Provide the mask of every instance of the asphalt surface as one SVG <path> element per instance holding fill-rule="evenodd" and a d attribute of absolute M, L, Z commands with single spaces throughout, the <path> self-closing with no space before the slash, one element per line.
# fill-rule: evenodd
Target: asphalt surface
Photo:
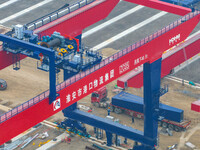
<path fill-rule="evenodd" d="M 44 15 L 45 15 L 56 10 L 66 4 L 66 3 L 71 4 L 77 2 L 74 0 L 52 0 L 52 1 L 46 4 L 20 16 L 15 18 L 16 19 L 11 20 L 7 22 L 3 23 L 3 25 L 11 27 L 12 25 L 19 24 L 25 24 L 43 16 Z M 0 9 L 0 20 L 5 18 L 18 12 L 28 8 L 38 3 L 43 2 L 40 0 L 20 0 L 6 7 Z"/>
<path fill-rule="evenodd" d="M 93 47 L 104 41 L 125 30 L 143 21 L 156 14 L 160 12 L 160 11 L 153 9 L 145 7 L 141 9 L 130 15 L 111 25 L 101 30 L 96 32 L 95 34 L 91 35 L 86 39 L 83 40 L 86 45 L 90 47 Z M 154 22 L 154 21 L 137 30 L 118 40 L 106 46 L 107 47 L 116 49 L 120 50 L 125 48 L 139 40 L 164 27 L 172 22 L 178 18 L 180 17 L 172 14 L 168 14 L 158 19 Z M 108 17 L 100 22 L 101 23 L 102 23 L 109 20 L 114 17 L 115 17 L 119 10 L 122 13 L 132 8 L 137 6 L 137 5 L 121 1 Z M 86 31 L 92 28 L 90 26 Z M 95 24 L 98 25 L 99 23 Z"/>
<path fill-rule="evenodd" d="M 94 47 L 99 44 L 124 31 L 140 23 L 161 12 L 157 10 L 149 8 L 144 7 L 139 10 L 110 25 L 90 35 L 83 39 L 84 44 L 89 47 Z M 109 44 L 102 48 L 113 48 L 119 50 L 123 49 L 145 37 L 158 30 L 161 29 L 181 17 L 176 15 L 167 13 L 161 17 L 147 24 L 140 28 Z M 25 24 L 42 16 L 56 10 L 61 7 L 67 3 L 72 4 L 78 1 L 76 0 L 52 0 L 46 4 L 41 6 L 11 20 L 4 22 L 3 25 L 11 27 L 12 25 L 19 24 Z M 10 16 L 39 3 L 44 2 L 40 0 L 33 0 L 29 1 L 25 0 L 19 0 L 7 6 L 0 9 L 0 21 Z M 137 6 L 138 5 L 121 1 L 114 9 L 107 18 L 85 29 L 84 29 L 83 33 L 88 31 L 101 24 Z M 200 67 L 198 67 L 199 61 L 193 63 L 196 69 L 191 71 L 193 75 L 195 81 L 199 81 L 198 76 L 199 78 Z M 176 76 L 185 78 L 187 75 L 187 69 L 182 69 L 184 70 L 176 74 Z M 198 32 L 200 25 L 199 24 L 192 33 Z M 6 2 L 8 0 L 1 0 L 0 5 Z M 188 75 L 188 78 L 191 78 L 191 75 Z M 196 7 L 200 7 L 199 3 Z"/>
<path fill-rule="evenodd" d="M 174 76 L 190 81 L 197 83 L 200 83 L 200 59 L 199 59 L 194 62 L 186 66 L 186 67 L 174 74 Z"/>

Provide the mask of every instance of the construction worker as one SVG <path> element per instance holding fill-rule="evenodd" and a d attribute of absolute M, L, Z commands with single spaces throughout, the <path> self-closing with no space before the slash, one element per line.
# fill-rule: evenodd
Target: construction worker
<path fill-rule="evenodd" d="M 134 117 L 132 115 L 132 123 L 134 123 Z"/>
<path fill-rule="evenodd" d="M 108 107 L 107 111 L 108 113 L 108 117 L 110 114 L 110 110 L 111 112 L 110 107 Z"/>
<path fill-rule="evenodd" d="M 98 128 L 94 127 L 94 133 L 97 133 L 97 129 Z"/>
<path fill-rule="evenodd" d="M 127 142 L 127 138 L 124 139 L 124 144 L 129 144 Z"/>

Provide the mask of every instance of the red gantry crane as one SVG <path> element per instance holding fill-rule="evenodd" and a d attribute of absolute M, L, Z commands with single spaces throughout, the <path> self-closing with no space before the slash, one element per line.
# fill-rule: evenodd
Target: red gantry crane
<path fill-rule="evenodd" d="M 186 15 L 173 23 L 123 50 L 107 58 L 90 69 L 81 72 L 67 80 L 56 86 L 56 91 L 58 95 L 50 105 L 49 100 L 52 96 L 49 95 L 49 91 L 47 91 L 0 116 L 0 144 L 2 144 L 33 126 L 62 110 L 68 107 L 94 91 L 143 64 L 145 68 L 144 83 L 145 88 L 144 97 L 148 96 L 149 99 L 144 98 L 144 103 L 148 108 L 144 114 L 146 117 L 145 123 L 150 122 L 144 129 L 144 133 L 131 129 L 125 126 L 117 126 L 112 124 L 108 127 L 115 127 L 119 130 L 120 134 L 126 136 L 122 133 L 131 133 L 134 135 L 127 134 L 128 138 L 145 143 L 152 147 L 156 144 L 157 134 L 157 128 L 154 129 L 154 123 L 156 123 L 153 118 L 155 110 L 149 111 L 154 105 L 158 106 L 159 102 L 159 96 L 155 97 L 155 89 L 157 92 L 160 88 L 160 72 L 161 60 L 163 52 L 172 47 L 185 40 L 199 22 L 200 12 L 196 11 L 190 14 L 190 9 L 170 4 L 156 0 L 147 0 L 143 1 L 133 0 L 128 0 L 126 1 L 140 4 L 180 15 Z M 79 2 L 79 8 L 73 12 L 69 12 L 65 15 L 53 21 L 51 17 L 49 23 L 44 24 L 43 19 L 39 20 L 43 23 L 38 27 L 38 20 L 27 25 L 28 30 L 32 30 L 41 37 L 45 35 L 51 35 L 55 31 L 59 32 L 63 35 L 67 35 L 75 37 L 81 41 L 82 30 L 87 27 L 106 17 L 117 4 L 120 0 L 95 0 L 81 7 Z M 12 64 L 12 54 L 7 54 L 6 51 L 0 51 L 0 70 Z M 0 35 L 0 41 L 7 42 L 14 42 L 16 45 L 24 47 L 28 46 L 39 49 L 41 47 L 28 44 L 7 36 Z M 20 59 L 27 57 L 22 55 Z M 49 49 L 42 49 L 45 51 Z M 75 119 L 78 115 L 78 111 L 77 113 Z"/>

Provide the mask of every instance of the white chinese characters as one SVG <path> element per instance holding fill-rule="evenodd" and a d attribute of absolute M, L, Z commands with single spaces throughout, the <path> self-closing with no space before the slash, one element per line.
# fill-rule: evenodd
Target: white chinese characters
<path fill-rule="evenodd" d="M 71 103 L 69 102 L 73 101 L 78 98 L 82 96 L 82 95 L 86 95 L 95 88 L 99 88 L 97 87 L 103 84 L 116 76 L 115 75 L 114 69 L 113 69 L 111 70 L 108 72 L 107 72 L 103 75 L 98 78 L 100 79 L 95 79 L 92 81 L 88 82 L 88 84 L 87 84 L 80 88 L 80 86 L 75 92 L 74 90 L 71 94 L 67 94 L 66 99 L 66 103 Z"/>
<path fill-rule="evenodd" d="M 140 61 L 143 61 L 147 59 L 148 57 L 148 55 L 146 54 L 134 60 L 134 65 L 136 65 L 140 63 L 142 62 Z"/>
<path fill-rule="evenodd" d="M 121 74 L 126 71 L 129 70 L 130 66 L 130 64 L 128 60 L 127 62 L 119 66 L 119 74 Z"/>

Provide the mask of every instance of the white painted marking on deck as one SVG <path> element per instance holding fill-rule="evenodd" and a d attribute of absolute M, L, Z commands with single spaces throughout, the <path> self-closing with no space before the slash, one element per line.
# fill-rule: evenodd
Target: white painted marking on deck
<path fill-rule="evenodd" d="M 16 18 L 20 16 L 33 10 L 46 4 L 54 0 L 46 0 L 44 1 L 43 1 L 34 5 L 19 12 L 8 17 L 1 20 L 0 19 L 0 24 L 2 24 Z"/>
<path fill-rule="evenodd" d="M 144 6 L 140 6 L 141 5 L 134 7 L 134 8 L 127 11 L 122 14 L 119 15 L 101 24 L 82 34 L 82 38 L 84 38 L 102 29 L 107 26 L 111 25 L 111 24 L 116 22 L 120 20 L 121 19 L 122 19 L 127 16 L 143 8 L 144 8 Z"/>
<path fill-rule="evenodd" d="M 20 0 L 10 0 L 4 3 L 0 4 L 0 9 L 5 7 L 18 1 Z"/>
<path fill-rule="evenodd" d="M 158 13 L 155 15 L 134 26 L 116 35 L 103 42 L 99 44 L 92 48 L 96 50 L 97 50 L 102 48 L 121 38 L 127 35 L 128 34 L 129 34 L 146 25 L 154 21 L 163 16 L 167 14 L 167 12 L 163 12 L 163 11 L 159 13 Z"/>

